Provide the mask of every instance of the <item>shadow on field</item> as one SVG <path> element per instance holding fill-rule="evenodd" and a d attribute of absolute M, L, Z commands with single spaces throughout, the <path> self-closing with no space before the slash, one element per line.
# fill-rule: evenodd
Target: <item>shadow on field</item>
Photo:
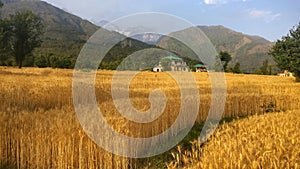
<path fill-rule="evenodd" d="M 152 157 L 147 158 L 139 159 L 136 160 L 137 166 L 133 167 L 134 168 L 148 168 L 165 169 L 167 168 L 166 164 L 171 162 L 174 159 L 171 154 L 173 152 L 177 152 L 177 146 L 180 146 L 182 149 L 182 151 L 191 151 L 192 146 L 191 142 L 199 138 L 202 129 L 204 125 L 204 123 L 195 123 L 191 130 L 185 138 L 176 146 L 170 150 L 162 154 Z M 247 116 L 238 116 L 236 117 L 232 117 L 222 118 L 219 123 L 220 125 L 224 123 L 229 123 L 235 120 L 243 119 L 249 117 Z M 200 147 L 202 147 L 209 142 L 209 139 L 206 143 L 202 143 Z"/>
<path fill-rule="evenodd" d="M 17 167 L 11 164 L 1 164 L 0 162 L 0 169 L 17 169 Z"/>

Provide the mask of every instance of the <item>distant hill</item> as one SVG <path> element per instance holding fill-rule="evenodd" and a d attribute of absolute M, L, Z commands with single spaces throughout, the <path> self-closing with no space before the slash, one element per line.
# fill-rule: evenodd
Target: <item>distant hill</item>
<path fill-rule="evenodd" d="M 246 35 L 242 33 L 236 32 L 222 26 L 198 26 L 208 37 L 211 41 L 216 47 L 217 51 L 228 51 L 232 55 L 233 59 L 231 65 L 234 63 L 239 62 L 241 63 L 241 68 L 245 71 L 252 72 L 261 66 L 263 61 L 267 59 L 274 64 L 273 59 L 268 54 L 268 52 L 273 45 L 273 43 L 263 38 L 258 36 L 254 36 Z"/>
<path fill-rule="evenodd" d="M 54 60 L 61 60 L 58 62 L 73 62 L 63 67 L 64 63 L 57 63 L 57 67 L 62 67 L 71 68 L 75 61 L 81 49 L 91 35 L 93 35 L 100 27 L 95 25 L 88 21 L 69 13 L 46 2 L 34 0 L 35 1 L 9 0 L 1 0 L 5 4 L 1 10 L 1 18 L 5 18 L 19 11 L 23 11 L 28 10 L 32 11 L 41 18 L 44 25 L 45 26 L 42 45 L 34 51 L 34 55 L 38 58 L 41 56 L 46 56 L 46 66 L 50 66 L 51 57 L 55 56 Z M 102 64 L 103 68 L 110 69 L 115 69 L 122 60 L 125 57 L 138 50 L 148 48 L 154 46 L 129 38 L 116 32 L 111 33 L 115 33 L 117 37 L 123 36 L 127 39 L 113 47 L 104 59 Z M 36 65 L 33 57 L 29 58 L 24 62 L 29 66 Z"/>
<path fill-rule="evenodd" d="M 99 28 L 88 21 L 66 12 L 43 1 L 32 1 L 10 0 L 2 0 L 4 4 L 3 8 L 1 10 L 2 17 L 8 17 L 18 11 L 30 10 L 32 11 L 41 18 L 45 26 L 43 42 L 42 46 L 36 52 L 46 54 L 48 53 L 61 54 L 72 56 L 77 56 L 79 52 L 81 47 L 90 36 Z"/>
<path fill-rule="evenodd" d="M 1 10 L 1 17 L 8 17 L 18 11 L 30 10 L 32 11 L 41 18 L 45 26 L 42 46 L 34 51 L 36 56 L 45 55 L 43 56 L 54 55 L 61 57 L 73 58 L 73 62 L 78 55 L 82 47 L 90 36 L 97 31 L 100 27 L 95 25 L 88 21 L 69 13 L 50 4 L 44 1 L 2 0 L 4 4 L 3 8 Z M 199 26 L 215 46 L 218 52 L 223 51 L 228 51 L 234 58 L 228 67 L 232 67 L 236 62 L 240 62 L 242 71 L 253 72 L 262 65 L 262 63 L 266 58 L 272 63 L 274 63 L 271 57 L 267 53 L 273 44 L 270 42 L 258 36 L 251 36 L 236 32 L 222 26 Z M 169 37 L 152 34 L 145 35 L 140 35 L 132 38 L 128 38 L 112 49 L 105 59 L 104 67 L 112 69 L 116 67 L 126 56 L 138 50 L 154 47 L 154 45 L 158 44 L 158 46 L 163 48 L 167 45 L 172 46 L 173 50 L 170 52 L 176 52 L 182 44 L 176 42 L 172 42 Z M 185 49 L 184 53 L 187 55 L 192 55 L 191 51 Z M 160 58 L 162 54 L 156 54 L 153 64 L 157 61 L 158 55 Z M 28 65 L 32 65 L 34 58 L 28 61 Z M 108 22 L 102 21 L 103 25 Z M 149 44 L 142 43 L 144 42 Z"/>
<path fill-rule="evenodd" d="M 268 54 L 269 49 L 272 47 L 273 43 L 270 42 L 262 37 L 246 35 L 242 33 L 236 32 L 222 26 L 198 26 L 207 36 L 215 47 L 218 52 L 223 51 L 228 51 L 233 58 L 228 67 L 232 67 L 237 62 L 241 63 L 241 70 L 245 72 L 253 72 L 261 66 L 263 61 L 267 59 L 271 64 L 275 64 L 273 60 Z M 181 49 L 185 51 L 182 53 L 193 55 L 192 51 L 190 51 L 184 47 L 184 45 L 179 42 L 175 42 L 172 38 L 166 36 L 161 38 L 159 41 L 159 46 L 165 48 L 167 45 L 175 50 L 175 51 Z M 179 54 L 182 51 L 177 51 Z"/>

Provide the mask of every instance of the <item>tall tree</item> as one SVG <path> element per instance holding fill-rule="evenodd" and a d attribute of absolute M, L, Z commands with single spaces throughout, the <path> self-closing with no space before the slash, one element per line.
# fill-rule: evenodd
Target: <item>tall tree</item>
<path fill-rule="evenodd" d="M 223 52 L 220 52 L 218 57 L 219 57 L 223 64 L 224 71 L 227 71 L 227 68 L 228 64 L 232 59 L 231 55 L 227 52 L 225 51 L 221 51 Z"/>
<path fill-rule="evenodd" d="M 8 43 L 11 38 L 11 33 L 10 29 L 11 31 L 10 21 L 7 19 L 0 19 L 0 56 L 1 60 L 5 60 L 4 58 L 6 57 L 9 50 L 9 46 Z"/>
<path fill-rule="evenodd" d="M 9 49 L 12 55 L 14 56 L 19 68 L 21 68 L 23 64 L 23 62 L 26 56 L 30 55 L 35 48 L 40 46 L 41 42 L 41 38 L 43 27 L 43 25 L 40 19 L 34 14 L 30 11 L 27 11 L 23 12 L 18 12 L 14 15 L 11 16 L 10 21 L 10 30 L 7 30 L 12 33 L 8 42 Z"/>
<path fill-rule="evenodd" d="M 260 70 L 261 74 L 266 75 L 268 75 L 269 74 L 268 69 L 269 71 L 268 67 L 269 69 L 269 62 L 266 58 L 266 60 L 264 60 L 261 67 L 260 66 Z"/>
<path fill-rule="evenodd" d="M 232 72 L 238 74 L 242 73 L 241 72 L 240 68 L 240 64 L 241 63 L 237 62 L 232 69 Z"/>
<path fill-rule="evenodd" d="M 7 42 L 9 38 L 9 31 L 8 31 L 10 27 L 7 19 L 4 19 L 4 20 L 0 18 L 0 59 L 3 60 L 4 60 L 5 54 L 4 54 L 6 50 L 4 49 L 7 49 Z M 0 10 L 3 6 L 3 4 L 1 0 L 0 1 Z M 1 14 L 1 9 L 0 11 L 0 16 Z"/>
<path fill-rule="evenodd" d="M 283 70 L 287 70 L 293 72 L 296 77 L 296 81 L 300 83 L 300 22 L 298 25 L 291 29 L 289 34 L 283 37 L 282 38 L 281 40 L 277 40 L 276 44 L 273 46 L 269 53 L 273 56 L 274 59 L 277 64 L 277 66 Z"/>

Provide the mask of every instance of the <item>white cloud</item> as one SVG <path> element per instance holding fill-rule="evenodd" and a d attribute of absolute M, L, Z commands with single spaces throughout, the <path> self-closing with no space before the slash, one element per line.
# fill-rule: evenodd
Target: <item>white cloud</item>
<path fill-rule="evenodd" d="M 240 1 L 245 2 L 249 0 L 204 0 L 204 3 L 208 5 L 214 5 L 221 4 L 225 4 L 229 2 L 239 2 Z"/>
<path fill-rule="evenodd" d="M 220 4 L 224 4 L 228 2 L 225 0 L 204 0 L 204 3 L 208 5 Z"/>
<path fill-rule="evenodd" d="M 252 9 L 247 11 L 250 17 L 253 18 L 258 19 L 262 19 L 266 22 L 271 22 L 275 20 L 276 19 L 282 15 L 279 13 L 275 13 L 271 11 L 264 10 L 260 10 Z"/>

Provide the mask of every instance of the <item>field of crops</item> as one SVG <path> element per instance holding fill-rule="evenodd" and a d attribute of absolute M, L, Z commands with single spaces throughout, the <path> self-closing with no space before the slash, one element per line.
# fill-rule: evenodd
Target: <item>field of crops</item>
<path fill-rule="evenodd" d="M 18 168 L 119 168 L 136 168 L 140 167 L 136 159 L 123 158 L 110 153 L 97 146 L 94 142 L 89 139 L 82 129 L 75 114 L 72 97 L 72 83 L 73 71 L 71 70 L 29 68 L 19 69 L 0 67 L 0 165 Z M 165 94 L 168 100 L 164 112 L 160 118 L 148 124 L 138 124 L 127 120 L 119 114 L 113 103 L 111 95 L 111 84 L 114 71 L 98 71 L 96 81 L 96 94 L 98 105 L 109 124 L 118 132 L 133 137 L 147 137 L 157 135 L 171 126 L 176 118 L 180 108 L 180 90 L 174 80 L 166 73 L 140 72 L 133 80 L 130 85 L 130 96 L 132 104 L 140 111 L 144 111 L 150 108 L 149 96 L 150 92 L 156 89 L 161 89 Z M 271 76 L 243 75 L 226 74 L 227 84 L 227 92 L 225 110 L 223 117 L 232 117 L 259 114 L 267 112 L 294 110 L 300 109 L 300 97 L 299 93 L 300 85 L 293 82 L 293 78 Z M 198 124 L 206 120 L 211 101 L 211 85 L 207 73 L 194 73 L 200 95 L 200 107 L 197 119 Z M 242 153 L 242 166 L 247 163 Z M 261 133 L 267 136 L 269 133 Z M 136 147 L 141 150 L 144 147 Z M 217 149 L 216 156 L 219 153 Z M 247 124 L 254 127 L 255 125 Z M 209 150 L 212 154 L 214 151 Z"/>
<path fill-rule="evenodd" d="M 229 124 L 225 123 L 216 130 L 213 137 L 202 148 L 197 140 L 193 142 L 192 150 L 188 151 L 173 153 L 174 161 L 169 164 L 169 168 L 177 168 L 177 167 L 198 169 L 201 168 L 222 168 L 226 169 L 233 168 L 247 168 L 251 169 L 264 168 L 291 168 L 295 169 L 300 168 L 300 111 L 297 110 L 292 111 L 251 116 L 245 119 L 241 119 L 234 121 Z"/>

